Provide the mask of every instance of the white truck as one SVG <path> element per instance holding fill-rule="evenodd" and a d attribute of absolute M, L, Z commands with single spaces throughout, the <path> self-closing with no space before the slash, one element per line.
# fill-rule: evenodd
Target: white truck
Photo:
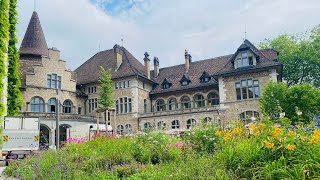
<path fill-rule="evenodd" d="M 97 128 L 97 124 L 84 124 L 86 125 L 81 125 L 68 128 L 67 131 L 67 139 L 72 138 L 79 138 L 89 140 L 96 134 Z M 106 132 L 110 135 L 112 135 L 112 126 L 108 125 L 107 132 L 106 129 L 106 125 L 104 124 L 99 124 L 99 129 L 101 134 L 105 134 Z"/>
<path fill-rule="evenodd" d="M 39 117 L 5 117 L 3 125 L 2 149 L 3 159 L 9 159 L 22 158 L 29 154 L 33 151 L 39 150 L 39 141 L 40 137 L 39 136 L 40 126 Z"/>

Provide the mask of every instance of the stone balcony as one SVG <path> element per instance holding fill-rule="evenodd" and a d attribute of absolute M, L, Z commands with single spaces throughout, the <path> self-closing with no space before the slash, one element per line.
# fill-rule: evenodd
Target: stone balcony
<path fill-rule="evenodd" d="M 149 112 L 145 113 L 141 113 L 139 114 L 139 118 L 160 117 L 163 116 L 182 115 L 185 114 L 199 113 L 206 112 L 218 112 L 221 110 L 219 105 L 215 105 L 217 106 L 208 106 L 196 108 L 196 107 L 191 108 L 179 109 L 171 110 L 161 111 Z"/>
<path fill-rule="evenodd" d="M 60 119 L 63 120 L 73 120 L 87 122 L 95 122 L 94 117 L 92 116 L 78 114 L 64 113 L 60 113 Z M 51 119 L 56 119 L 56 113 L 42 112 L 23 112 L 22 115 L 26 117 L 40 117 L 40 119 L 47 119 L 47 120 Z"/>

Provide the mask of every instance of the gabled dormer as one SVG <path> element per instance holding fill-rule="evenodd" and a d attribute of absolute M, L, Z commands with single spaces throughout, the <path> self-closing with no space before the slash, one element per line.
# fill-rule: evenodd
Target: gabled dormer
<path fill-rule="evenodd" d="M 231 61 L 234 66 L 235 69 L 248 67 L 252 66 L 256 66 L 259 61 L 260 57 L 257 51 L 259 51 L 254 45 L 247 40 L 246 39 L 237 50 L 233 56 L 231 57 Z"/>
<path fill-rule="evenodd" d="M 199 79 L 200 79 L 200 82 L 203 83 L 209 82 L 211 80 L 211 76 L 208 74 L 210 73 L 208 73 L 205 71 L 204 71 Z"/>
<path fill-rule="evenodd" d="M 168 78 L 165 78 L 162 83 L 162 85 L 161 83 L 162 89 L 167 89 L 171 87 L 172 85 L 172 83 L 168 80 L 166 79 Z"/>
<path fill-rule="evenodd" d="M 184 74 L 181 80 L 180 81 L 180 82 L 182 86 L 186 86 L 189 85 L 189 84 L 191 81 L 188 76 L 187 74 Z"/>

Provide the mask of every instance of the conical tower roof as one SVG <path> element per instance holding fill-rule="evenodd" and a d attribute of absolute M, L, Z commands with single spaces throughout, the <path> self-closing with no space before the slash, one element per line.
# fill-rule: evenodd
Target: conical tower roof
<path fill-rule="evenodd" d="M 20 55 L 27 55 L 44 56 L 48 56 L 48 48 L 42 28 L 40 22 L 37 12 L 34 11 L 31 18 L 27 29 L 20 48 Z"/>

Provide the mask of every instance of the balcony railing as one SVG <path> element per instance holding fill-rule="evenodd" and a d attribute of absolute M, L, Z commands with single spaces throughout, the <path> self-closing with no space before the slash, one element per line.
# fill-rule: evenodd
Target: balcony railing
<path fill-rule="evenodd" d="M 60 113 L 60 119 L 63 120 L 69 120 L 67 119 L 73 120 L 88 121 L 94 121 L 93 116 L 90 116 L 78 114 L 64 113 Z M 45 119 L 55 119 L 56 117 L 56 113 L 42 112 L 23 112 L 22 115 L 28 117 L 26 116 L 39 117 Z"/>

